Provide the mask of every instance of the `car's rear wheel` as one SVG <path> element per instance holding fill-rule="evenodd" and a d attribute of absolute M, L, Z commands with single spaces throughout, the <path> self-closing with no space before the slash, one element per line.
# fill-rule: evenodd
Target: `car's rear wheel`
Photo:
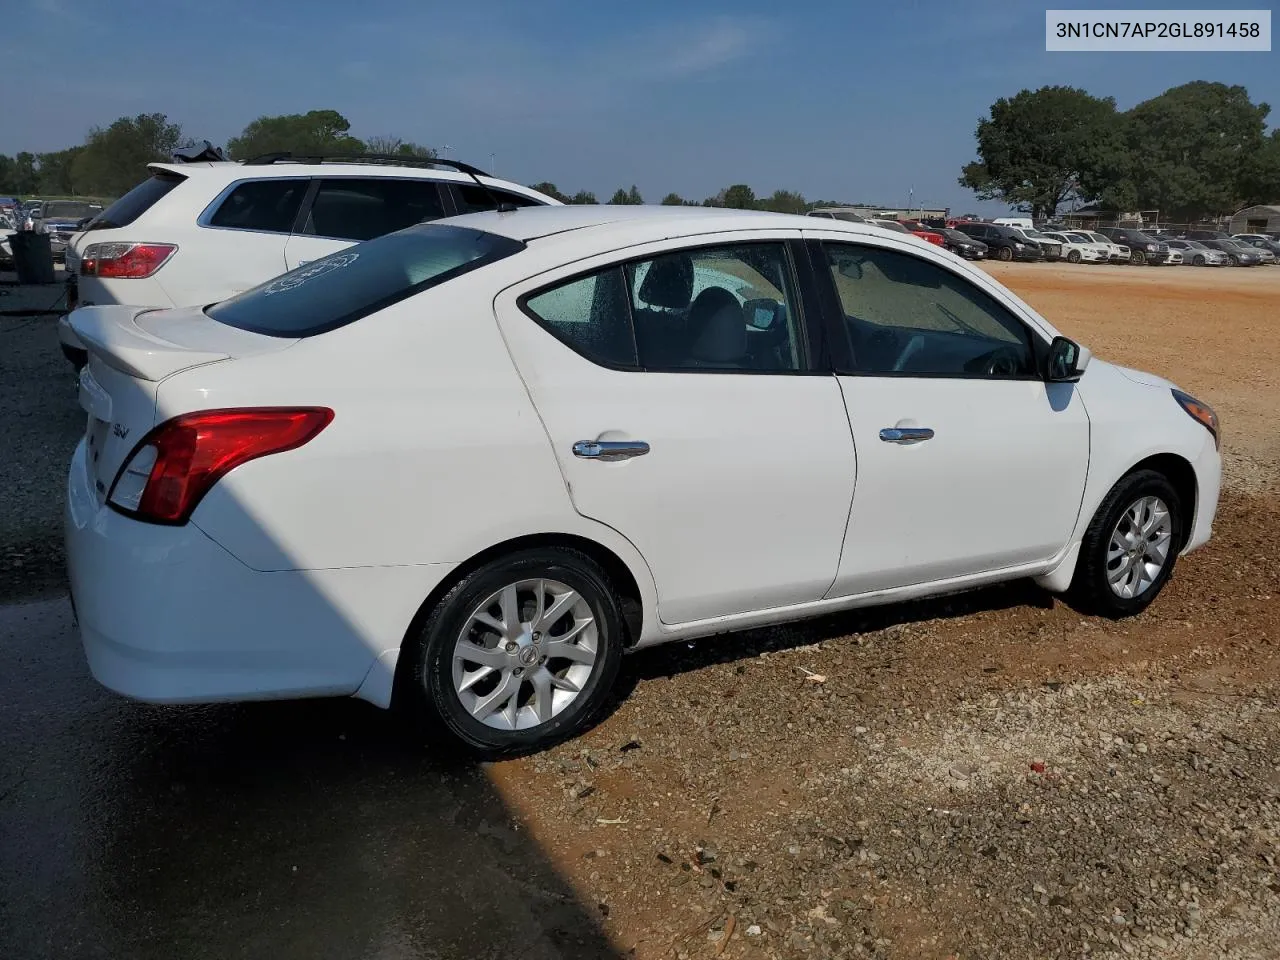
<path fill-rule="evenodd" d="M 1193 265 L 1198 266 L 1205 266 L 1205 260 L 1202 255 L 1196 255 L 1192 261 Z"/>
<path fill-rule="evenodd" d="M 1013 250 L 1009 247 L 1000 247 L 997 254 L 998 259 L 1004 262 L 1012 261 L 1013 257 Z"/>
<path fill-rule="evenodd" d="M 1132 251 L 1130 262 L 1136 265 L 1146 265 L 1146 257 L 1144 253 L 1137 251 Z"/>
<path fill-rule="evenodd" d="M 1138 614 L 1155 599 L 1173 572 L 1178 550 L 1183 540 L 1183 506 L 1176 490 L 1164 475 L 1154 470 L 1138 470 L 1121 479 L 1100 505 L 1084 536 L 1070 592 L 1077 604 L 1087 611 L 1116 618 Z"/>
<path fill-rule="evenodd" d="M 522 551 L 488 562 L 456 583 L 431 610 L 418 634 L 406 641 L 407 670 L 396 702 L 438 730 L 443 729 L 470 750 L 491 756 L 510 755 L 545 748 L 586 728 L 606 700 L 619 668 L 626 628 L 619 601 L 607 572 L 588 556 L 570 548 L 552 547 Z"/>
<path fill-rule="evenodd" d="M 1067 257 L 1068 263 L 1077 264 L 1081 261 L 1081 255 L 1079 251 L 1073 250 L 1068 252 Z"/>
<path fill-rule="evenodd" d="M 1229 255 L 1228 258 L 1231 266 L 1240 266 L 1240 261 L 1238 257 L 1234 255 Z"/>

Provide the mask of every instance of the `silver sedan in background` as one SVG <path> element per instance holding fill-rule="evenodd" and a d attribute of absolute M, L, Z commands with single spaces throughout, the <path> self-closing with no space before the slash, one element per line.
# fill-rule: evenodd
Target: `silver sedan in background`
<path fill-rule="evenodd" d="M 1182 254 L 1182 265 L 1207 266 L 1228 266 L 1230 262 L 1228 255 L 1223 251 L 1211 248 L 1198 241 L 1172 239 L 1167 241 L 1171 251 L 1176 250 Z"/>

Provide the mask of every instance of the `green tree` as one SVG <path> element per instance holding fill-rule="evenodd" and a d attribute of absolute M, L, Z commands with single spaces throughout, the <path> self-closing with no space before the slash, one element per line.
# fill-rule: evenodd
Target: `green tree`
<path fill-rule="evenodd" d="M 227 145 L 227 153 L 234 159 L 246 159 L 271 153 L 288 152 L 301 156 L 346 154 L 365 152 L 365 143 L 349 134 L 350 122 L 335 110 L 313 110 L 303 114 L 259 117 L 247 125 L 239 137 L 232 138 Z"/>
<path fill-rule="evenodd" d="M 668 205 L 677 206 L 684 205 L 685 201 L 676 193 L 672 192 L 666 195 L 661 201 L 661 205 Z"/>
<path fill-rule="evenodd" d="M 777 212 L 803 215 L 808 212 L 809 206 L 802 194 L 793 191 L 777 190 L 769 197 L 758 202 L 759 209 Z"/>
<path fill-rule="evenodd" d="M 1276 203 L 1280 198 L 1280 128 L 1272 131 L 1254 157 L 1246 178 L 1243 205 Z"/>
<path fill-rule="evenodd" d="M 0 193 L 23 196 L 38 192 L 38 179 L 35 163 L 35 156 L 28 152 L 20 152 L 13 158 L 0 154 Z"/>
<path fill-rule="evenodd" d="M 79 192 L 98 196 L 120 196 L 145 178 L 147 163 L 171 160 L 174 150 L 183 144 L 181 125 L 170 122 L 164 114 L 155 113 L 119 118 L 107 128 L 93 128 L 71 164 L 70 176 Z"/>
<path fill-rule="evenodd" d="M 756 197 L 752 188 L 746 184 L 734 184 L 723 191 L 722 201 L 719 205 L 734 209 L 754 209 L 756 205 Z"/>
<path fill-rule="evenodd" d="M 1253 104 L 1245 87 L 1198 81 L 1169 89 L 1162 94 L 1135 106 L 1124 117 L 1131 160 L 1132 177 L 1139 209 L 1158 209 L 1162 218 L 1189 221 L 1200 217 L 1234 212 L 1250 192 L 1266 147 L 1265 122 L 1271 108 L 1265 103 Z"/>
<path fill-rule="evenodd" d="M 563 203 L 572 203 L 573 199 L 569 196 L 559 191 L 554 183 L 544 181 L 531 185 L 531 189 L 541 192 Z"/>
<path fill-rule="evenodd" d="M 79 192 L 73 174 L 73 164 L 84 148 L 77 146 L 60 151 L 40 154 L 36 157 L 37 167 L 38 189 L 41 194 L 64 195 L 73 195 Z"/>
<path fill-rule="evenodd" d="M 627 193 L 627 203 L 633 205 L 643 205 L 644 201 L 636 185 L 633 184 Z"/>
<path fill-rule="evenodd" d="M 434 149 L 417 143 L 392 136 L 373 136 L 364 141 L 364 149 L 369 153 L 431 159 L 436 159 L 438 155 Z"/>
<path fill-rule="evenodd" d="M 596 196 L 592 192 L 584 190 L 580 190 L 570 199 L 570 203 L 578 205 L 594 205 L 598 203 Z"/>
<path fill-rule="evenodd" d="M 958 183 L 975 191 L 981 200 L 995 199 L 1029 210 L 1034 218 L 1052 218 L 1061 204 L 1073 196 L 1092 198 L 1126 169 L 1125 144 L 1120 120 L 1113 98 L 1096 98 L 1077 88 L 1055 86 L 1019 92 L 1015 97 L 998 99 L 990 108 L 990 116 L 979 121 L 976 132 L 978 160 L 965 166 Z"/>

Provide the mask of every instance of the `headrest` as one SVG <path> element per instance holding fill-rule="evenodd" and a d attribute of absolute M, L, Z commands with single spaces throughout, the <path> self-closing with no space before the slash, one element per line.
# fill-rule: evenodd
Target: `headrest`
<path fill-rule="evenodd" d="M 674 254 L 661 257 L 652 261 L 638 291 L 638 298 L 651 306 L 681 310 L 689 306 L 693 288 L 693 269 L 691 260 L 687 254 Z"/>
<path fill-rule="evenodd" d="M 715 364 L 732 364 L 741 361 L 746 354 L 747 336 L 744 315 L 741 307 L 734 295 L 724 288 L 712 287 L 701 292 L 691 306 L 689 316 L 690 327 L 693 337 L 691 353 L 695 360 Z"/>

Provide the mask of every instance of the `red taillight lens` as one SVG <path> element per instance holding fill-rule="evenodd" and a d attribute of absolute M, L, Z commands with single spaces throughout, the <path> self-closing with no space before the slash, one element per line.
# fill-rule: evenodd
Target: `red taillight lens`
<path fill-rule="evenodd" d="M 82 255 L 79 271 L 80 275 L 110 278 L 124 278 L 137 279 L 150 277 L 164 265 L 177 249 L 174 244 L 106 242 L 87 245 Z"/>
<path fill-rule="evenodd" d="M 311 440 L 332 421 L 334 414 L 329 408 L 256 408 L 213 410 L 180 415 L 154 428 L 137 446 L 116 476 L 107 501 L 122 513 L 153 523 L 184 524 L 207 491 L 225 474 L 249 460 L 298 448 Z"/>
<path fill-rule="evenodd" d="M 940 234 L 933 232 L 926 232 L 920 235 L 929 242 L 941 246 L 945 245 L 944 237 Z"/>

